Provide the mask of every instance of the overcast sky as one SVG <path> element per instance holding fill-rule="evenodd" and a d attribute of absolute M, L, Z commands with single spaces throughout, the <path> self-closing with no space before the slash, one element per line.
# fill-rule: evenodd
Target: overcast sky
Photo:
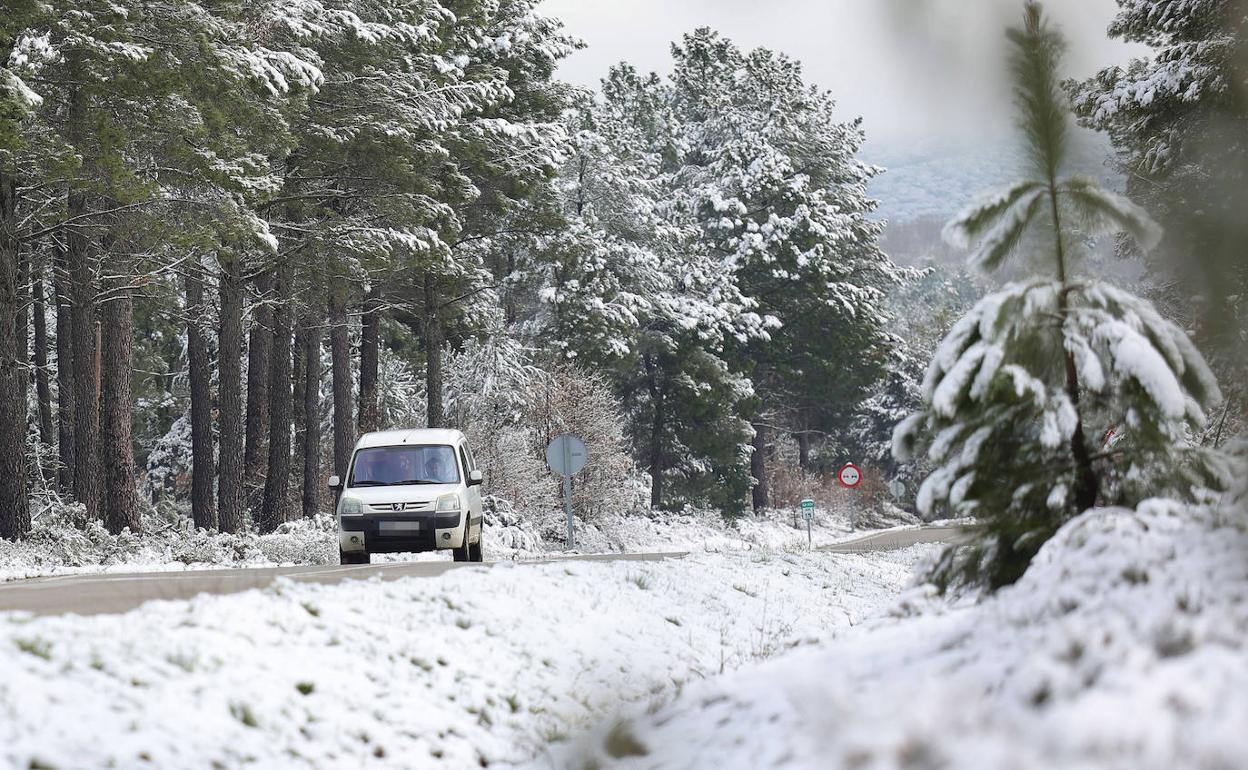
<path fill-rule="evenodd" d="M 843 117 L 864 116 L 869 142 L 890 144 L 928 137 L 995 138 L 1009 130 L 1009 115 L 998 107 L 1007 96 L 1001 81 L 1003 28 L 1021 17 L 1021 0 L 545 0 L 540 12 L 563 19 L 568 30 L 589 45 L 565 61 L 558 74 L 573 83 L 594 87 L 610 65 L 626 59 L 644 71 L 670 72 L 669 42 L 699 26 L 710 26 L 747 48 L 764 46 L 785 52 L 803 62 L 807 80 L 833 92 Z M 1144 50 L 1105 38 L 1105 29 L 1116 8 L 1114 0 L 1049 0 L 1045 5 L 1070 40 L 1067 75 L 1087 77 L 1106 64 L 1122 62 Z"/>

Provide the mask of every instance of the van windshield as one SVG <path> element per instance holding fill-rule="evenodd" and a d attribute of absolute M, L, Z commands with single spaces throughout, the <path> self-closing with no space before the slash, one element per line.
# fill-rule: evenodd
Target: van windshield
<path fill-rule="evenodd" d="M 348 486 L 352 487 L 427 484 L 458 483 L 460 479 L 454 449 L 445 445 L 404 445 L 361 449 L 356 453 Z"/>

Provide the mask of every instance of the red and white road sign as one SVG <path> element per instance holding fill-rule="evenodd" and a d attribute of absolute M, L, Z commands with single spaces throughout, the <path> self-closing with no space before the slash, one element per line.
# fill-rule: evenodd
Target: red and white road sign
<path fill-rule="evenodd" d="M 852 488 L 858 487 L 862 480 L 862 474 L 859 468 L 852 463 L 846 463 L 838 473 L 838 480 L 843 487 Z"/>

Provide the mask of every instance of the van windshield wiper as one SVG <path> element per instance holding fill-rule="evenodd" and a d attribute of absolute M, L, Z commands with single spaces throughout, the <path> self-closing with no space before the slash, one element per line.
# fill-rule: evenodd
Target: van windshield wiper
<path fill-rule="evenodd" d="M 350 485 L 353 487 L 363 487 L 386 486 L 390 484 L 390 482 L 370 479 L 371 480 L 356 480 Z"/>
<path fill-rule="evenodd" d="M 399 481 L 391 482 L 387 485 L 411 485 L 434 484 L 448 483 L 440 481 L 427 479 L 410 479 Z"/>

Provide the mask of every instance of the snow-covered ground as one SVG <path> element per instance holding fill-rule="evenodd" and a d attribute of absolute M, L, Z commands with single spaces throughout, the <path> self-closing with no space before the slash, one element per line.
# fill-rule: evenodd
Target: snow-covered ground
<path fill-rule="evenodd" d="M 888 616 L 838 632 L 835 640 L 684 689 L 675 699 L 639 706 L 623 718 L 613 718 L 534 767 L 752 770 L 763 767 L 784 770 L 836 768 L 1087 768 L 1228 770 L 1248 767 L 1248 532 L 1243 514 L 1218 514 L 1154 500 L 1136 512 L 1117 509 L 1093 510 L 1067 525 L 1042 551 L 1022 581 L 977 604 L 951 605 L 918 588 L 907 594 Z"/>
<path fill-rule="evenodd" d="M 80 506 L 53 506 L 37 515 L 31 536 L 20 543 L 0 540 L 0 581 L 61 574 L 188 570 L 228 567 L 257 567 L 334 564 L 338 559 L 335 521 L 328 515 L 286 523 L 270 534 L 216 534 L 195 530 L 183 514 L 172 509 L 147 514 L 144 535 L 111 535 L 100 522 L 83 520 Z M 772 511 L 762 517 L 747 516 L 730 522 L 715 511 L 692 511 L 684 513 L 650 513 L 607 517 L 591 523 L 578 522 L 577 551 L 583 553 L 662 551 L 716 551 L 753 549 L 798 550 L 806 548 L 807 534 L 803 523 L 794 529 L 792 512 Z M 486 513 L 486 554 L 488 560 L 537 558 L 563 550 L 564 521 L 560 512 L 528 519 L 503 510 Z M 816 547 L 852 536 L 845 512 L 819 510 L 812 521 L 812 536 Z M 374 561 L 449 559 L 446 552 L 438 554 L 374 556 Z"/>
<path fill-rule="evenodd" d="M 122 616 L 28 618 L 0 616 L 0 768 L 158 768 L 464 768 L 529 762 L 631 704 L 666 698 L 733 669 L 807 645 L 867 618 L 895 597 L 930 546 L 881 554 L 835 555 L 767 548 L 695 553 L 686 558 L 659 562 L 570 562 L 457 569 L 435 578 L 322 586 L 281 581 L 268 590 L 151 604 Z"/>

